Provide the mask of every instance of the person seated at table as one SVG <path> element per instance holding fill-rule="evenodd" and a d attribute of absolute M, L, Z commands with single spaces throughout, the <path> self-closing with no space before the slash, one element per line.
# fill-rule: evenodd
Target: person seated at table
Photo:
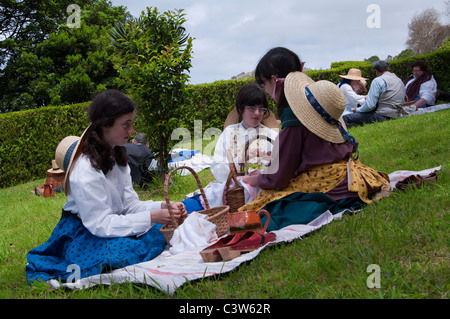
<path fill-rule="evenodd" d="M 354 108 L 356 108 L 364 104 L 366 100 L 366 96 L 360 94 L 367 91 L 366 86 L 366 82 L 367 78 L 363 78 L 359 69 L 353 68 L 349 70 L 347 75 L 340 75 L 340 77 L 344 79 L 338 84 L 338 86 L 344 94 L 346 101 L 346 106 L 343 115 L 352 113 Z"/>
<path fill-rule="evenodd" d="M 437 83 L 428 67 L 427 63 L 422 60 L 416 60 L 412 65 L 412 74 L 404 81 L 405 87 L 405 93 L 408 101 L 416 101 L 414 103 L 416 111 L 420 108 L 425 108 L 429 106 L 434 106 L 436 99 L 437 87 Z"/>

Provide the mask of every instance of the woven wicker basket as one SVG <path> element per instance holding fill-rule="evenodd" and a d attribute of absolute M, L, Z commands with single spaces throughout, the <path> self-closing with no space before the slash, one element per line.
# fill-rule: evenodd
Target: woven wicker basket
<path fill-rule="evenodd" d="M 230 172 L 224 189 L 225 195 L 225 204 L 230 207 L 229 213 L 238 212 L 239 207 L 245 205 L 245 196 L 244 189 L 238 182 L 236 177 L 237 175 L 236 168 L 233 162 L 230 162 L 229 167 L 230 165 Z M 230 188 L 230 184 L 233 179 L 235 184 L 235 188 Z"/>
<path fill-rule="evenodd" d="M 168 191 L 168 186 L 171 174 L 176 171 L 182 169 L 186 169 L 190 171 L 194 177 L 197 183 L 202 194 L 206 209 L 198 212 L 198 213 L 205 214 L 208 216 L 206 220 L 216 225 L 216 232 L 218 237 L 224 236 L 227 232 L 228 224 L 228 219 L 229 207 L 228 205 L 210 208 L 209 204 L 206 197 L 205 193 L 198 176 L 193 169 L 187 166 L 181 166 L 174 169 L 167 174 L 164 183 L 164 194 L 165 198 L 172 221 L 168 224 L 161 227 L 160 230 L 167 242 L 169 244 L 175 230 L 183 221 L 183 220 L 177 222 L 174 218 L 172 208 L 170 202 Z"/>
<path fill-rule="evenodd" d="M 263 139 L 261 140 L 266 140 L 273 145 L 273 141 L 274 142 L 270 137 L 263 135 L 258 134 L 251 139 L 246 142 L 245 147 L 245 154 L 247 154 L 249 146 L 256 140 Z M 248 163 L 247 156 L 245 156 L 245 162 L 240 165 L 240 170 L 238 174 L 239 176 L 244 175 L 248 173 Z"/>
<path fill-rule="evenodd" d="M 245 163 L 240 166 L 240 172 L 237 172 L 236 168 L 232 159 L 228 158 L 229 161 L 230 171 L 225 187 L 225 199 L 226 203 L 230 208 L 230 213 L 236 212 L 240 207 L 245 205 L 245 197 L 244 188 L 238 184 L 236 176 L 240 176 L 244 175 L 248 173 L 248 165 L 247 156 L 245 156 Z M 247 154 L 248 149 L 251 144 L 256 140 L 261 139 L 266 140 L 273 144 L 273 140 L 267 136 L 258 134 L 250 140 L 246 142 L 245 149 L 245 154 Z M 232 179 L 235 183 L 235 188 L 229 188 Z"/>

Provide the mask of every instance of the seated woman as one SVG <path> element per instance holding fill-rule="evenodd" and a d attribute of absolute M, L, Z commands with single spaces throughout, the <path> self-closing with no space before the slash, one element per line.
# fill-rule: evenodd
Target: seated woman
<path fill-rule="evenodd" d="M 437 88 L 437 84 L 432 74 L 428 69 L 426 62 L 421 60 L 416 60 L 412 65 L 412 75 L 407 78 L 404 82 L 406 91 L 405 94 L 409 101 L 415 101 L 416 112 L 418 108 L 424 108 L 429 106 L 433 106 L 435 103 Z"/>
<path fill-rule="evenodd" d="M 271 164 L 266 170 L 277 164 L 279 168 L 271 172 L 259 171 L 243 177 L 246 182 L 262 189 L 256 200 L 241 207 L 238 211 L 266 209 L 270 212 L 271 218 L 267 231 L 277 230 L 292 224 L 307 224 L 328 210 L 334 214 L 347 209 L 359 209 L 363 203 L 371 203 L 373 194 L 389 186 L 389 178 L 387 174 L 376 171 L 360 163 L 357 159 L 357 142 L 347 131 L 341 116 L 346 105 L 344 95 L 336 85 L 328 81 L 315 82 L 303 73 L 300 60 L 296 54 L 286 48 L 273 48 L 261 59 L 256 69 L 255 76 L 258 83 L 264 84 L 266 92 L 271 92 L 277 106 L 277 110 L 282 122 L 282 127 L 274 146 Z"/>
<path fill-rule="evenodd" d="M 228 116 L 224 126 L 224 130 L 220 136 L 215 147 L 211 171 L 217 181 L 221 182 L 226 181 L 230 171 L 229 164 L 231 159 L 238 170 L 244 164 L 247 156 L 248 162 L 254 164 L 262 163 L 269 158 L 265 156 L 269 154 L 272 148 L 272 144 L 262 138 L 255 143 L 250 145 L 248 151 L 252 157 L 245 153 L 245 145 L 247 141 L 255 139 L 257 135 L 267 136 L 274 141 L 278 133 L 278 123 L 269 108 L 267 99 L 262 89 L 256 85 L 249 84 L 242 87 L 238 93 L 236 99 L 236 107 Z"/>
<path fill-rule="evenodd" d="M 365 103 L 366 97 L 360 94 L 367 91 L 366 86 L 365 87 L 367 78 L 362 78 L 360 69 L 350 69 L 347 75 L 340 75 L 340 77 L 344 79 L 338 84 L 338 86 L 344 94 L 346 102 L 346 106 L 343 115 L 353 113 L 353 109 L 359 107 Z"/>
<path fill-rule="evenodd" d="M 134 132 L 133 123 L 135 116 L 135 104 L 127 97 L 117 90 L 107 90 L 98 94 L 92 102 L 87 112 L 91 123 L 80 138 L 72 136 L 64 138 L 57 147 L 55 157 L 58 166 L 67 173 L 64 187 L 67 199 L 62 211 L 62 216 L 47 242 L 30 251 L 27 256 L 26 276 L 29 282 L 54 279 L 66 282 L 74 269 L 79 269 L 80 278 L 93 275 L 149 260 L 159 255 L 167 244 L 159 228 L 171 220 L 166 202 L 140 201 L 133 187 L 126 153 L 125 144 Z M 184 217 L 185 213 L 181 203 L 171 203 L 175 218 Z"/>
<path fill-rule="evenodd" d="M 247 156 L 247 163 L 257 165 L 267 165 L 270 153 L 272 149 L 272 144 L 263 137 L 269 137 L 273 142 L 278 134 L 278 129 L 279 125 L 273 114 L 268 108 L 268 102 L 264 91 L 258 86 L 254 84 L 247 84 L 240 89 L 236 97 L 236 107 L 229 115 L 225 123 L 225 129 L 219 137 L 216 144 L 213 157 L 213 162 L 211 166 L 211 171 L 216 180 L 212 182 L 205 187 L 205 194 L 211 207 L 215 207 L 224 205 L 224 191 L 227 179 L 230 173 L 230 164 L 234 164 L 237 171 L 239 171 L 241 167 L 246 161 Z M 198 194 L 192 198 L 183 201 L 188 212 L 201 209 L 201 199 Z M 261 189 L 247 185 L 241 185 L 244 186 L 246 202 L 249 202 L 254 199 Z M 245 154 L 245 146 L 247 141 L 255 141 L 250 144 Z M 196 200 L 199 204 L 198 206 L 193 200 Z M 258 134 L 261 138 L 257 139 Z"/>

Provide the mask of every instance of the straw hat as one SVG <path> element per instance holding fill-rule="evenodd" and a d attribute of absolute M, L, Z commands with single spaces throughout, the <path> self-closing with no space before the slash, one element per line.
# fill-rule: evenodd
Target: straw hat
<path fill-rule="evenodd" d="M 342 143 L 346 141 L 339 128 L 338 124 L 332 124 L 325 120 L 322 116 L 311 104 L 306 95 L 306 86 L 314 97 L 318 104 L 320 104 L 320 111 L 325 111 L 330 116 L 332 121 L 339 121 L 346 132 L 347 130 L 345 124 L 341 116 L 345 108 L 346 104 L 344 95 L 340 89 L 332 82 L 323 80 L 315 82 L 302 72 L 291 72 L 286 78 L 284 86 L 285 95 L 290 106 L 294 114 L 307 129 L 323 139 L 333 143 Z"/>
<path fill-rule="evenodd" d="M 66 172 L 64 183 L 64 188 L 66 195 L 68 190 L 68 176 L 74 160 L 79 154 L 81 151 L 80 145 L 82 145 L 84 141 L 87 132 L 91 126 L 88 126 L 80 137 L 74 136 L 68 136 L 63 139 L 58 145 L 55 152 L 55 159 L 57 166 L 65 172 Z"/>
<path fill-rule="evenodd" d="M 58 165 L 56 164 L 56 160 L 52 160 L 51 162 L 52 166 L 52 168 L 48 169 L 47 172 L 48 173 L 54 174 L 65 173 L 64 171 L 60 169 Z"/>
<path fill-rule="evenodd" d="M 366 78 L 362 77 L 361 72 L 361 70 L 353 68 L 352 68 L 348 71 L 347 75 L 338 75 L 341 77 L 345 79 L 354 80 L 358 80 L 363 81 L 368 80 L 368 78 Z M 364 83 L 366 82 L 362 82 Z"/>
<path fill-rule="evenodd" d="M 279 127 L 279 124 L 274 114 L 271 110 L 268 110 L 269 114 L 269 116 L 261 121 L 261 124 L 265 126 L 278 131 Z M 239 116 L 236 108 L 234 108 L 228 115 L 225 122 L 224 126 L 224 130 L 227 126 L 239 123 Z"/>

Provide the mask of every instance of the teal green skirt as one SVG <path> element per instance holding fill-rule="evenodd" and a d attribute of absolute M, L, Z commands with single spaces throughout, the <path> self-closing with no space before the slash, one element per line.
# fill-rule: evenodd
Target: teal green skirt
<path fill-rule="evenodd" d="M 270 202 L 262 208 L 269 212 L 271 218 L 267 230 L 267 232 L 280 229 L 287 226 L 295 224 L 307 224 L 315 219 L 328 210 L 334 215 L 345 210 L 360 210 L 363 206 L 364 202 L 359 199 L 359 197 L 342 199 L 337 201 L 322 193 L 307 193 L 297 192 L 283 198 Z M 261 219 L 263 226 L 266 221 L 266 217 L 263 215 Z"/>

